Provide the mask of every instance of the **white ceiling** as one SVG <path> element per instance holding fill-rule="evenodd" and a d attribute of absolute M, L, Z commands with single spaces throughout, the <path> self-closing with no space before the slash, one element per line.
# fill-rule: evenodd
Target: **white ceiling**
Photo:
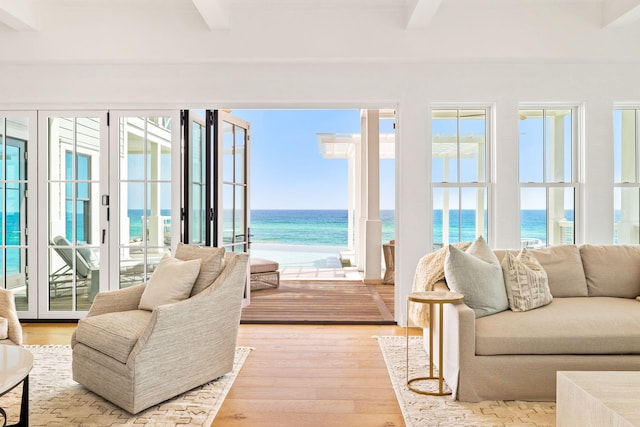
<path fill-rule="evenodd" d="M 640 62 L 640 0 L 0 0 L 0 63 L 205 63 L 228 62 L 424 62 L 434 61 L 511 62 L 543 61 L 560 62 Z"/>

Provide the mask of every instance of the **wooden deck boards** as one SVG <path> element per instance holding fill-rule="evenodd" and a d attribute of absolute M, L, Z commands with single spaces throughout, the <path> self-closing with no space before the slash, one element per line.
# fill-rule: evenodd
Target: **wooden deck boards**
<path fill-rule="evenodd" d="M 365 285 L 362 281 L 336 280 L 282 280 L 278 289 L 267 289 L 251 292 L 251 304 L 243 309 L 242 323 L 270 323 L 303 324 L 307 323 L 332 324 L 395 324 L 393 313 L 394 305 L 394 287 L 389 285 Z"/>

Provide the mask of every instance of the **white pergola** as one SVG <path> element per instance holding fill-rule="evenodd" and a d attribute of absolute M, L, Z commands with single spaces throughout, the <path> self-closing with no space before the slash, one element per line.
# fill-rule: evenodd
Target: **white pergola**
<path fill-rule="evenodd" d="M 395 159 L 395 133 L 380 134 L 379 120 L 395 120 L 395 110 L 361 110 L 361 134 L 347 133 L 317 133 L 320 153 L 326 158 L 348 159 L 348 248 L 353 253 L 354 261 L 360 271 L 364 271 L 365 282 L 376 283 L 381 282 L 382 244 L 382 224 L 380 218 L 380 184 L 379 159 Z"/>

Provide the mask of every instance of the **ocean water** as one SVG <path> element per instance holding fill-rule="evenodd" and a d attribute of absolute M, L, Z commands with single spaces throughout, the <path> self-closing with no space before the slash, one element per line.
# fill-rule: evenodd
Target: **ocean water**
<path fill-rule="evenodd" d="M 252 252 L 254 256 L 268 258 L 276 255 L 278 261 L 287 265 L 335 266 L 340 252 L 347 249 L 348 241 L 348 210 L 252 210 L 251 215 Z M 462 210 L 449 212 L 449 242 L 475 240 L 475 210 Z M 542 210 L 525 210 L 521 212 L 522 237 L 540 239 L 543 244 L 546 240 L 546 212 Z M 380 214 L 382 225 L 382 241 L 387 242 L 395 238 L 395 210 L 382 210 Z M 19 244 L 20 234 L 18 217 L 7 215 L 7 230 L 6 241 L 8 245 Z M 131 238 L 142 238 L 142 210 L 130 210 L 128 213 Z M 442 242 L 442 210 L 434 210 L 434 242 Z M 20 266 L 19 250 L 7 250 L 6 255 L 8 273 Z M 566 211 L 565 215 L 568 220 L 573 220 L 573 211 Z M 162 215 L 170 216 L 170 211 L 163 211 Z M 4 254 L 0 253 L 0 262 Z M 618 212 L 615 219 L 619 218 Z"/>

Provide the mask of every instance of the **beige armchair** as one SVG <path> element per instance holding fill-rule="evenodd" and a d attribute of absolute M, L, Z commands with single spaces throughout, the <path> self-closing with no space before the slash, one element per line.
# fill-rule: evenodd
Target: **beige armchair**
<path fill-rule="evenodd" d="M 17 315 L 14 296 L 13 293 L 8 290 L 0 288 L 0 344 L 11 344 L 22 345 L 23 340 L 22 333 L 22 329 Z"/>
<path fill-rule="evenodd" d="M 222 272 L 209 287 L 183 301 L 158 306 L 151 311 L 137 309 L 146 284 L 98 294 L 86 318 L 80 320 L 72 338 L 73 358 L 73 379 L 95 393 L 133 414 L 222 376 L 232 370 L 244 291 L 246 282 L 248 255 L 231 253 L 226 256 Z"/>

